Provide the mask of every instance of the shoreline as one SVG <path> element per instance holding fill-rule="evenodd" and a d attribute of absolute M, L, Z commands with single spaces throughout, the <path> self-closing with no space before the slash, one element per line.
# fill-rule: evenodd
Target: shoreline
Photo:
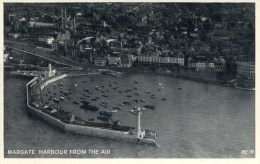
<path fill-rule="evenodd" d="M 254 91 L 254 88 L 243 88 L 239 87 L 239 88 L 234 84 L 234 80 L 233 82 L 228 82 L 220 81 L 216 79 L 211 79 L 209 78 L 207 79 L 199 77 L 193 74 L 186 74 L 189 72 L 179 72 L 173 71 L 175 72 L 166 73 L 166 72 L 161 70 L 157 71 L 153 71 L 146 69 L 148 68 L 136 69 L 123 68 L 113 67 L 115 68 L 107 67 L 102 68 L 94 67 L 95 68 L 90 68 L 94 70 L 103 69 L 107 69 L 113 71 L 121 72 L 125 74 L 148 74 L 160 76 L 170 77 L 182 79 L 187 80 L 209 84 L 220 85 L 224 87 L 230 87 L 238 89 L 246 90 L 250 91 Z M 82 71 L 72 71 L 70 75 L 71 76 L 86 76 L 90 74 L 102 74 L 102 72 L 98 71 L 93 71 L 95 72 L 80 70 Z M 5 71 L 5 75 L 7 75 L 11 76 L 13 75 L 9 72 L 12 72 L 12 70 L 7 70 Z M 15 76 L 24 76 L 23 74 L 17 75 L 19 74 L 13 76 Z M 235 79 L 235 81 L 243 80 L 245 79 Z M 248 83 L 253 83 L 253 81 L 249 81 Z"/>
<path fill-rule="evenodd" d="M 142 71 L 138 72 L 135 70 L 118 69 L 112 69 L 110 70 L 116 71 L 120 71 L 126 73 L 137 74 L 135 73 L 144 74 L 148 74 L 161 76 L 177 78 L 187 80 L 209 84 L 222 85 L 220 86 L 229 87 L 235 88 L 232 83 L 227 83 L 223 84 L 223 82 L 217 80 L 209 79 L 205 79 L 197 77 L 193 77 L 186 74 L 184 74 L 180 72 L 179 73 L 177 72 L 166 73 L 162 72 L 155 72 L 147 70 Z"/>
<path fill-rule="evenodd" d="M 236 82 L 243 81 L 251 85 L 255 85 L 255 83 L 254 81 L 250 81 L 246 79 L 236 79 L 228 81 L 221 81 L 214 77 L 215 78 L 204 78 L 199 76 L 202 74 L 206 75 L 209 72 L 192 72 L 194 73 L 198 73 L 198 75 L 190 73 L 187 71 L 173 71 L 169 73 L 168 73 L 164 70 L 151 71 L 146 68 L 142 70 L 138 69 L 138 70 L 129 69 L 119 68 L 114 69 L 108 68 L 114 71 L 120 71 L 126 73 L 124 72 L 135 74 L 137 73 L 142 74 L 150 74 L 162 76 L 177 78 L 187 80 L 209 84 L 220 85 L 224 87 L 228 87 L 245 90 L 252 91 L 256 90 L 255 89 L 255 87 L 251 88 L 242 87 L 238 87 L 236 86 Z"/>

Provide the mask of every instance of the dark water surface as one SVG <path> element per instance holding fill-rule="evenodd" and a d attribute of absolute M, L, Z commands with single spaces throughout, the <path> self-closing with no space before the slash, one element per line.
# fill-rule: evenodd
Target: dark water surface
<path fill-rule="evenodd" d="M 29 79 L 21 79 L 13 77 L 6 77 L 4 87 L 4 139 L 5 157 L 74 157 L 87 158 L 91 157 L 106 158 L 188 158 L 243 157 L 254 157 L 254 154 L 250 156 L 241 155 L 241 150 L 255 150 L 255 93 L 251 91 L 246 91 L 215 85 L 201 83 L 168 77 L 153 75 L 138 75 L 125 75 L 121 78 L 101 75 L 88 77 L 69 78 L 56 82 L 54 88 L 51 84 L 43 93 L 46 99 L 51 95 L 60 98 L 60 91 L 65 92 L 70 92 L 66 89 L 71 89 L 70 101 L 65 95 L 65 100 L 56 105 L 85 119 L 94 118 L 96 121 L 96 112 L 82 110 L 78 104 L 73 104 L 73 101 L 88 101 L 97 106 L 102 110 L 110 109 L 124 101 L 132 102 L 130 106 L 124 105 L 112 118 L 119 119 L 122 125 L 135 126 L 135 116 L 129 111 L 135 106 L 142 106 L 146 104 L 155 105 L 155 110 L 147 109 L 142 112 L 142 127 L 146 129 L 155 129 L 158 135 L 157 139 L 160 147 L 133 144 L 125 142 L 86 136 L 65 133 L 36 118 L 29 116 L 26 111 L 26 94 L 25 85 Z M 71 150 L 75 149 L 82 150 L 98 150 L 99 154 L 79 154 L 55 155 L 37 154 L 38 150 L 49 150 Z M 37 150 L 35 155 L 8 155 L 7 150 L 24 150 L 29 149 Z M 109 101 L 107 108 L 99 105 L 103 101 Z M 101 150 L 111 150 L 111 154 L 100 154 Z M 158 83 L 162 83 L 163 91 L 158 91 Z M 145 99 L 147 102 L 135 102 L 134 99 Z M 101 97 L 96 101 L 90 101 L 94 97 Z M 93 94 L 86 93 L 84 89 L 90 90 Z M 57 84 L 63 82 L 63 86 L 61 89 Z M 108 96 L 109 97 L 102 97 L 102 93 Z M 89 98 L 84 96 L 83 94 L 91 96 Z M 156 98 L 149 98 L 153 94 Z M 166 102 L 161 99 L 166 97 Z M 96 89 L 96 86 L 100 88 L 100 90 Z M 150 90 L 150 94 L 145 92 Z M 124 90 L 132 90 L 127 92 Z"/>

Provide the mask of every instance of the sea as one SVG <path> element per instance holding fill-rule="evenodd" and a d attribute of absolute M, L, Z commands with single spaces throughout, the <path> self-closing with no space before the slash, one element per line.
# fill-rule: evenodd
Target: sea
<path fill-rule="evenodd" d="M 132 105 L 122 105 L 122 109 L 113 114 L 113 120 L 119 120 L 121 125 L 136 127 L 136 115 L 130 112 L 134 107 L 148 105 L 153 105 L 156 109 L 146 109 L 142 111 L 141 118 L 141 123 L 142 129 L 151 129 L 157 131 L 157 136 L 158 146 L 141 145 L 128 142 L 68 133 L 62 131 L 35 117 L 28 114 L 26 104 L 26 90 L 25 85 L 31 79 L 11 76 L 5 76 L 4 81 L 4 152 L 5 158 L 251 158 L 255 157 L 255 92 L 242 90 L 224 86 L 181 79 L 151 74 L 133 74 L 129 73 L 118 77 L 107 75 L 100 75 L 73 77 L 63 79 L 52 84 L 43 90 L 44 101 L 50 106 L 57 106 L 78 116 L 84 119 L 94 119 L 94 121 L 101 121 L 96 118 L 97 112 L 80 109 L 81 101 L 86 101 L 102 110 L 113 110 L 113 107 L 127 101 Z M 64 96 L 64 100 L 58 103 L 52 102 L 51 96 L 57 98 Z M 34 154 L 22 153 L 26 150 L 34 150 Z M 109 105 L 106 107 L 99 104 L 106 102 Z M 243 153 L 244 150 L 250 150 L 250 154 Z M 80 104 L 72 103 L 79 100 Z M 63 96 L 65 92 L 70 94 Z M 146 102 L 140 102 L 141 98 Z M 150 97 L 154 94 L 154 98 Z"/>

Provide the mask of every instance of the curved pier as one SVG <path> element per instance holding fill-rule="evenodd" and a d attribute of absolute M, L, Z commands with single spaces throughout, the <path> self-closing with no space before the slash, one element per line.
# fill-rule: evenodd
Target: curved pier
<path fill-rule="evenodd" d="M 52 108 L 45 105 L 42 96 L 42 91 L 45 87 L 54 82 L 67 77 L 71 75 L 68 74 L 65 74 L 57 76 L 49 77 L 42 78 L 44 77 L 36 77 L 29 82 L 26 86 L 27 92 L 27 100 L 28 112 L 29 112 L 46 121 L 52 125 L 57 127 L 64 131 L 73 133 L 106 138 L 119 140 L 123 140 L 128 142 L 132 142 L 140 144 L 147 144 L 157 146 L 156 132 L 151 130 L 141 129 L 140 118 L 141 113 L 137 111 L 137 126 L 133 127 L 123 126 L 105 123 L 101 123 L 88 121 L 82 119 L 69 112 L 56 108 Z"/>

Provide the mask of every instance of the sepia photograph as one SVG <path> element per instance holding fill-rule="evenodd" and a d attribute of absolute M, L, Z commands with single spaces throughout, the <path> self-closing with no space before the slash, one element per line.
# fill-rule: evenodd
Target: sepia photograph
<path fill-rule="evenodd" d="M 211 2 L 78 2 L 64 3 L 63 2 L 3 2 L 3 91 L 3 158 L 103 158 L 108 159 L 125 158 L 163 158 L 193 159 L 200 158 L 256 159 L 255 75 L 256 3 L 252 2 Z"/>

